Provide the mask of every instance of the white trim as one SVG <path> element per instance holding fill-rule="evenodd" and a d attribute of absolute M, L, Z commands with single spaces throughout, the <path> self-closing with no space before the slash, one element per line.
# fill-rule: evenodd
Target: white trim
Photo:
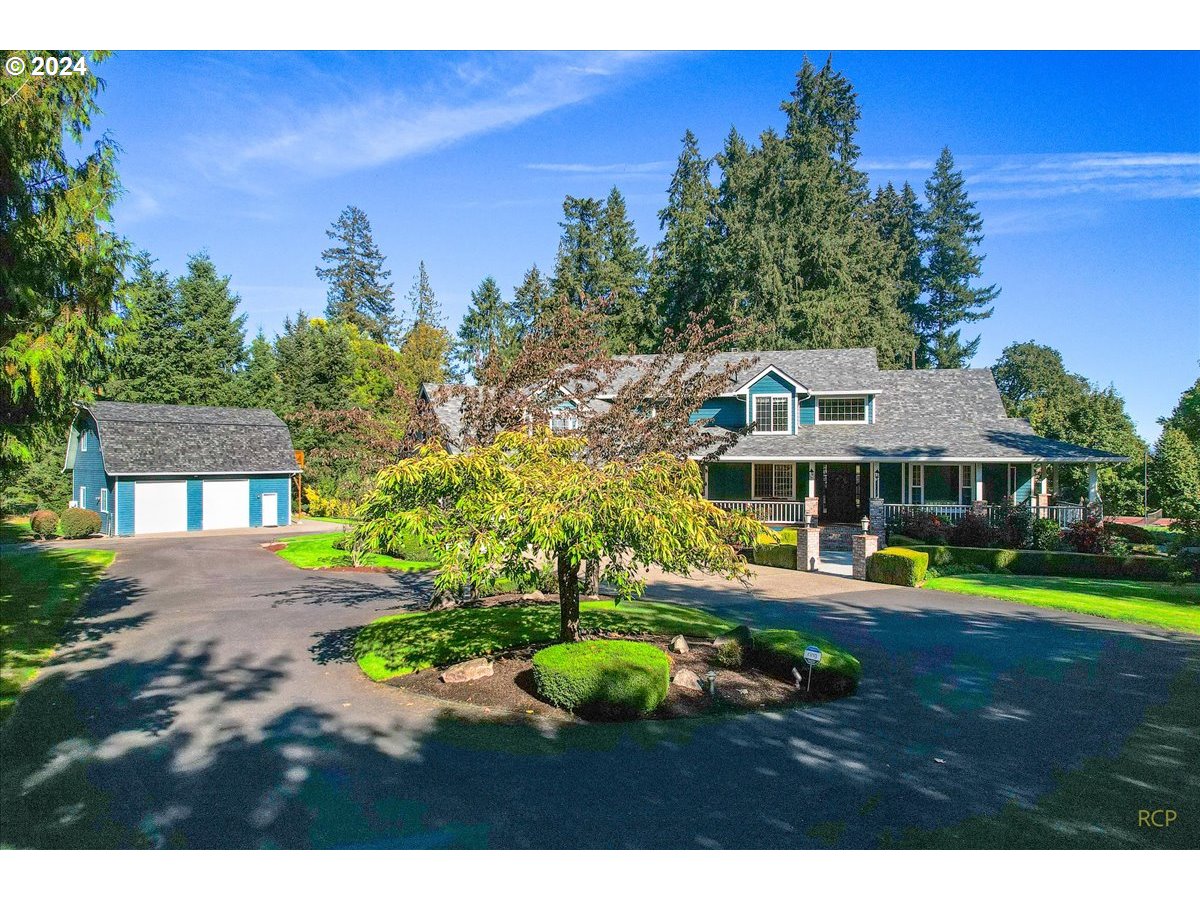
<path fill-rule="evenodd" d="M 139 477 L 164 476 L 179 477 L 188 477 L 218 475 L 246 475 L 255 476 L 264 475 L 291 476 L 297 474 L 302 470 L 295 469 L 293 470 L 258 471 L 235 470 L 231 471 L 190 471 L 186 472 L 176 471 L 146 472 L 117 472 L 105 471 L 108 475 L 134 478 Z"/>
<path fill-rule="evenodd" d="M 753 434 L 786 434 L 790 435 L 794 433 L 794 409 L 795 403 L 792 394 L 780 393 L 755 393 L 747 395 L 747 425 L 754 425 L 757 421 L 754 414 L 756 404 L 759 399 L 769 399 L 773 401 L 777 399 L 785 399 L 785 408 L 787 412 L 787 426 L 784 431 L 771 429 L 765 430 L 759 429 L 756 424 Z"/>
<path fill-rule="evenodd" d="M 77 501 L 79 508 L 86 509 L 86 485 L 80 485 L 78 488 L 78 499 Z"/>
<path fill-rule="evenodd" d="M 871 411 L 867 396 L 855 394 L 838 394 L 818 397 L 814 406 L 814 423 L 828 425 L 858 425 L 871 424 Z M 823 420 L 820 415 L 820 399 L 862 399 L 864 406 L 864 418 L 860 420 Z"/>
<path fill-rule="evenodd" d="M 759 463 L 752 464 L 751 483 L 751 499 L 756 501 L 787 500 L 795 501 L 797 489 L 796 478 L 796 462 L 778 461 L 773 462 Z M 775 477 L 774 467 L 785 467 L 791 465 L 791 498 L 782 498 L 774 494 L 768 497 L 756 496 L 756 469 L 760 466 L 772 466 L 771 475 L 772 487 L 774 487 Z"/>
<path fill-rule="evenodd" d="M 118 479 L 114 479 L 113 502 L 113 519 L 112 536 L 116 537 L 120 535 L 119 528 L 119 510 L 120 506 L 119 497 L 121 483 Z"/>
<path fill-rule="evenodd" d="M 768 373 L 775 373 L 790 384 L 798 392 L 811 393 L 806 386 L 797 381 L 772 363 L 752 377 L 744 381 L 731 392 L 717 396 L 739 396 L 745 393 L 749 393 L 749 388 Z"/>
<path fill-rule="evenodd" d="M 859 389 L 855 390 L 830 390 L 826 391 L 814 390 L 810 390 L 806 393 L 814 397 L 859 396 L 866 396 L 864 395 L 876 396 L 883 392 L 879 389 Z"/>
<path fill-rule="evenodd" d="M 87 452 L 87 437 L 89 431 L 85 430 L 80 433 L 79 442 L 79 448 L 81 452 Z"/>
<path fill-rule="evenodd" d="M 1030 457 L 1005 457 L 1001 458 L 989 457 L 882 457 L 846 456 L 814 457 L 797 450 L 796 454 L 782 455 L 724 455 L 714 461 L 723 462 L 751 462 L 786 461 L 796 459 L 820 462 L 846 462 L 913 463 L 947 464 L 976 462 L 982 463 L 1013 464 L 1039 462 L 1050 462 L 1064 464 L 1118 464 L 1123 460 L 1115 459 L 1073 459 Z M 697 460 L 705 459 L 705 455 L 697 455 L 690 458 Z M 782 434 L 782 432 L 762 432 L 766 434 Z"/>
<path fill-rule="evenodd" d="M 108 503 L 109 493 L 107 487 L 105 487 L 100 489 L 99 500 L 99 512 L 106 514 L 109 512 Z"/>

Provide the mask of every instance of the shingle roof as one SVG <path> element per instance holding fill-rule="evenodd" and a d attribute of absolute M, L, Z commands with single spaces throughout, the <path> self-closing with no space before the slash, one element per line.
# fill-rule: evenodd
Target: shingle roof
<path fill-rule="evenodd" d="M 710 358 L 706 368 L 710 371 L 720 371 L 729 363 L 749 363 L 729 385 L 730 393 L 740 388 L 769 366 L 773 366 L 814 392 L 855 391 L 870 390 L 879 388 L 877 355 L 874 348 L 823 350 L 745 351 L 716 353 Z M 611 384 L 615 391 L 638 374 L 639 368 L 658 358 L 654 355 L 644 354 L 615 357 L 630 364 L 616 373 Z"/>
<path fill-rule="evenodd" d="M 110 474 L 134 474 L 293 473 L 298 471 L 288 427 L 270 410 L 97 401 L 83 406 L 97 423 L 106 472 Z"/>

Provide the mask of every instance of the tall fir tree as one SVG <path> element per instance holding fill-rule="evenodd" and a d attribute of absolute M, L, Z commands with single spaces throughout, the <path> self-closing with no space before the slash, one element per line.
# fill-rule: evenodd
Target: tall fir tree
<path fill-rule="evenodd" d="M 229 276 L 219 276 L 215 265 L 205 252 L 189 257 L 186 274 L 177 280 L 183 354 L 182 366 L 185 403 L 200 405 L 233 405 L 237 400 L 234 380 L 245 359 L 245 315 L 236 312 L 241 299 L 229 289 Z"/>
<path fill-rule="evenodd" d="M 358 332 L 351 326 L 310 319 L 301 311 L 294 318 L 285 318 L 282 333 L 275 338 L 275 349 L 280 389 L 280 405 L 285 412 L 294 412 L 310 405 L 320 410 L 342 409 L 347 405 L 355 368 L 351 342 Z"/>
<path fill-rule="evenodd" d="M 183 344 L 181 312 L 177 293 L 166 270 L 154 270 L 154 261 L 144 252 L 134 258 L 130 276 L 125 280 L 119 295 L 122 322 L 113 349 L 110 379 L 103 392 L 106 398 L 119 401 L 175 404 L 184 402 L 183 367 L 181 363 L 189 351 Z"/>
<path fill-rule="evenodd" d="M 975 355 L 980 341 L 979 337 L 963 342 L 960 326 L 992 316 L 992 305 L 1000 292 L 996 285 L 975 286 L 974 282 L 981 276 L 984 255 L 977 251 L 983 239 L 982 220 L 968 196 L 962 171 L 956 169 L 950 148 L 944 147 L 925 187 L 926 201 L 921 227 L 925 264 L 923 297 L 914 310 L 914 325 L 918 340 L 918 364 L 924 367 L 952 368 L 965 367 Z"/>
<path fill-rule="evenodd" d="M 555 307 L 557 302 L 553 294 L 549 283 L 535 263 L 525 274 L 520 284 L 514 288 L 512 310 L 519 340 L 534 332 L 542 318 Z"/>
<path fill-rule="evenodd" d="M 251 408 L 264 408 L 279 412 L 281 405 L 281 396 L 277 362 L 274 349 L 260 328 L 250 345 L 245 366 L 237 377 L 237 393 L 239 405 Z"/>
<path fill-rule="evenodd" d="M 909 316 L 910 322 L 917 313 L 924 275 L 921 240 L 919 232 L 922 212 L 916 193 L 907 181 L 898 193 L 890 181 L 884 187 L 878 189 L 872 202 L 872 214 L 884 244 L 887 256 L 886 271 L 895 288 L 897 306 Z"/>
<path fill-rule="evenodd" d="M 458 339 L 454 353 L 462 373 L 474 377 L 492 360 L 506 360 L 513 356 L 517 348 L 517 332 L 511 309 L 503 299 L 499 288 L 494 278 L 486 276 L 471 296 L 471 303 L 458 330 Z"/>
<path fill-rule="evenodd" d="M 604 206 L 594 198 L 582 198 L 568 195 L 563 201 L 563 220 L 559 223 L 562 230 L 551 287 L 553 294 L 577 306 L 583 296 L 591 298 L 599 294 L 597 275 L 601 267 L 602 253 L 602 241 L 599 225 Z"/>
<path fill-rule="evenodd" d="M 365 336 L 382 343 L 389 343 L 396 338 L 400 323 L 396 317 L 393 284 L 388 280 L 392 273 L 384 267 L 386 259 L 375 243 L 368 217 L 360 208 L 352 205 L 346 207 L 326 235 L 336 243 L 321 253 L 321 259 L 329 265 L 316 267 L 317 276 L 328 283 L 326 317 L 329 321 L 353 323 Z"/>
<path fill-rule="evenodd" d="M 646 248 L 638 242 L 635 226 L 629 217 L 624 197 L 615 185 L 605 200 L 598 223 L 600 242 L 600 261 L 596 277 L 596 290 L 607 302 L 606 336 L 610 349 L 616 353 L 647 351 L 653 349 L 658 331 L 653 308 L 646 300 L 649 262 Z"/>
<path fill-rule="evenodd" d="M 411 390 L 423 383 L 440 383 L 449 379 L 452 338 L 441 322 L 443 318 L 440 304 L 435 295 L 424 263 L 422 260 L 409 297 L 412 306 L 413 324 L 406 333 L 401 346 L 402 353 L 407 371 L 406 386 Z"/>
<path fill-rule="evenodd" d="M 669 187 L 667 204 L 659 213 L 659 225 L 664 235 L 657 247 L 652 267 L 650 294 L 655 300 L 660 331 L 656 336 L 656 345 L 661 345 L 661 329 L 668 327 L 679 332 L 693 315 L 702 315 L 724 324 L 728 321 L 728 310 L 717 306 L 716 260 L 718 235 L 716 228 L 716 210 L 719 194 L 709 178 L 710 162 L 702 156 L 697 139 L 689 129 L 682 139 L 683 146 Z"/>

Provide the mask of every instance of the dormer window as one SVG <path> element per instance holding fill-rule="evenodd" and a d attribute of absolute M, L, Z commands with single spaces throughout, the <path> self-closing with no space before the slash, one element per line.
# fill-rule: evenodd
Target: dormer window
<path fill-rule="evenodd" d="M 866 423 L 868 419 L 867 403 L 865 397 L 822 397 L 817 400 L 817 421 L 823 423 Z"/>
<path fill-rule="evenodd" d="M 754 400 L 754 423 L 756 432 L 770 432 L 789 433 L 791 429 L 791 413 L 792 399 L 790 395 L 755 395 Z"/>
<path fill-rule="evenodd" d="M 88 442 L 88 431 L 83 431 L 80 436 L 79 447 L 80 451 L 86 451 Z"/>

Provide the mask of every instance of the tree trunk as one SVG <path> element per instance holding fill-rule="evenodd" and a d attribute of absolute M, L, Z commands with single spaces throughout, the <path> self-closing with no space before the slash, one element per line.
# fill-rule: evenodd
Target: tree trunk
<path fill-rule="evenodd" d="M 557 569 L 560 605 L 560 642 L 575 642 L 580 640 L 579 628 L 580 612 L 579 587 L 579 564 L 571 565 L 566 548 L 560 548 L 557 561 Z"/>
<path fill-rule="evenodd" d="M 584 572 L 584 577 L 586 589 L 586 595 L 590 598 L 599 598 L 600 564 L 598 560 L 589 560 L 585 561 Z"/>

